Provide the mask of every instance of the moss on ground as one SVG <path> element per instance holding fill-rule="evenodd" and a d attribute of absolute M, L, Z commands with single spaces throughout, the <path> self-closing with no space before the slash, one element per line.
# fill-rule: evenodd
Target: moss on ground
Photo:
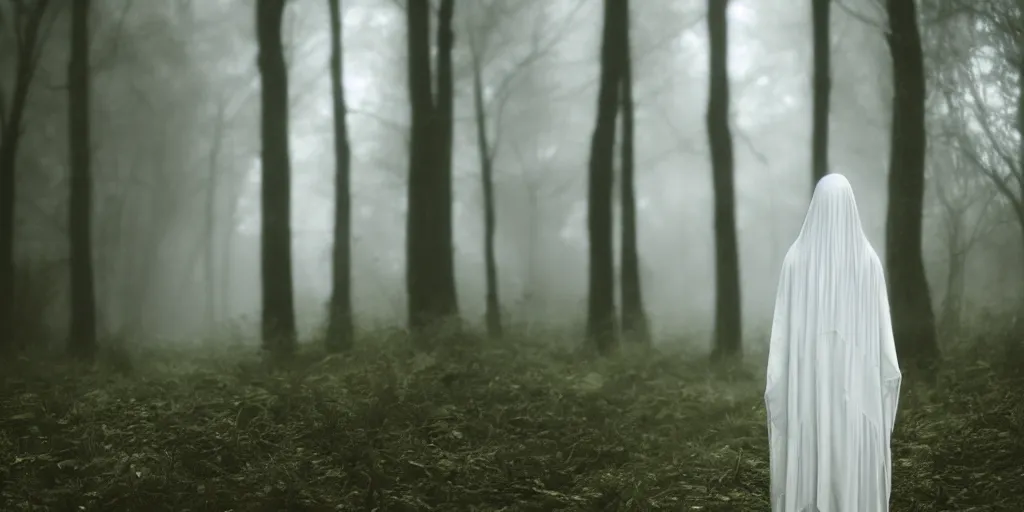
<path fill-rule="evenodd" d="M 709 368 L 704 359 L 655 353 L 599 359 L 547 348 L 460 345 L 431 355 L 417 354 L 392 341 L 348 354 L 323 357 L 310 350 L 285 367 L 264 365 L 249 349 L 146 351 L 131 368 L 121 361 L 116 372 L 103 363 L 90 368 L 40 359 L 6 362 L 0 406 L 0 510 L 190 511 L 471 510 L 645 510 L 768 511 L 768 468 L 760 365 Z M 1024 505 L 1024 378 L 1021 373 L 985 364 L 985 356 L 958 354 L 935 385 L 905 385 L 894 443 L 893 508 L 897 511 L 1021 510 Z"/>

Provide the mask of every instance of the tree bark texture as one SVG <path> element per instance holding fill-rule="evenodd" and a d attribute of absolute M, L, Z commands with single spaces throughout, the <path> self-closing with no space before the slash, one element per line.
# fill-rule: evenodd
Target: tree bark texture
<path fill-rule="evenodd" d="M 332 273 L 333 278 L 326 343 L 327 350 L 336 352 L 351 348 L 353 341 L 353 320 L 351 290 L 351 231 L 350 170 L 351 154 L 347 125 L 347 112 L 343 79 L 343 25 L 340 0 L 328 0 L 330 16 L 331 44 L 330 68 L 333 100 L 335 167 L 335 212 L 334 219 Z"/>
<path fill-rule="evenodd" d="M 72 3 L 70 48 L 70 58 L 68 66 L 68 131 L 70 165 L 68 222 L 70 271 L 70 317 L 68 350 L 71 355 L 84 359 L 92 359 L 96 352 L 96 305 L 92 252 L 92 192 L 91 159 L 89 32 L 88 21 L 91 1 L 87 0 L 77 0 Z"/>
<path fill-rule="evenodd" d="M 890 31 L 888 42 L 892 58 L 894 90 L 890 157 L 888 205 L 886 228 L 886 260 L 890 306 L 894 335 L 900 360 L 927 371 L 932 370 L 938 359 L 939 352 L 936 338 L 935 323 L 922 257 L 922 223 L 926 143 L 925 120 L 925 81 L 922 48 L 914 0 L 887 0 Z"/>
<path fill-rule="evenodd" d="M 451 226 L 451 150 L 452 134 L 451 121 L 452 103 L 451 60 L 453 4 L 451 0 L 442 0 L 439 13 L 438 48 L 438 100 L 435 105 L 433 92 L 430 53 L 430 6 L 428 0 L 409 0 L 406 9 L 408 32 L 407 42 L 409 93 L 411 108 L 411 128 L 406 247 L 407 266 L 408 324 L 413 335 L 422 335 L 446 322 L 455 320 L 458 314 L 455 294 Z"/>
<path fill-rule="evenodd" d="M 650 343 L 649 322 L 644 309 L 640 274 L 635 193 L 634 118 L 634 103 L 632 91 L 632 61 L 630 35 L 629 0 L 622 0 L 625 4 L 624 13 L 620 20 L 621 32 L 622 77 L 620 82 L 622 139 L 621 146 L 621 177 L 620 190 L 621 212 L 621 257 L 620 286 L 623 336 L 626 340 L 646 344 Z"/>
<path fill-rule="evenodd" d="M 602 37 L 600 63 L 600 76 L 596 123 L 592 137 L 589 161 L 588 186 L 589 283 L 586 337 L 601 353 L 609 353 L 617 344 L 617 323 L 614 299 L 613 220 L 612 208 L 613 167 L 616 121 L 619 104 L 619 88 L 624 60 L 621 54 L 622 27 L 621 20 L 625 15 L 626 4 L 624 0 L 604 0 L 604 23 Z"/>
<path fill-rule="evenodd" d="M 493 154 L 492 143 L 489 139 L 487 129 L 487 119 L 483 92 L 482 65 L 479 54 L 474 53 L 472 57 L 474 113 L 476 127 L 477 143 L 480 163 L 483 199 L 485 276 L 486 286 L 486 298 L 485 321 L 488 335 L 496 340 L 502 336 L 502 328 L 495 246 L 496 221 L 493 182 Z"/>
<path fill-rule="evenodd" d="M 714 360 L 725 357 L 738 357 L 742 353 L 741 299 L 738 250 L 735 215 L 733 144 L 729 124 L 730 96 L 728 70 L 728 31 L 727 14 L 728 0 L 708 0 L 707 22 L 709 37 L 710 88 L 706 122 L 711 154 L 714 198 L 714 225 L 716 256 L 716 302 L 712 356 Z"/>
<path fill-rule="evenodd" d="M 256 0 L 256 25 L 259 53 L 258 60 L 261 82 L 261 129 L 262 145 L 261 222 L 262 332 L 263 348 L 284 355 L 294 351 L 296 342 L 296 325 L 293 292 L 290 217 L 290 173 L 287 70 L 282 39 L 282 24 L 286 0 Z"/>
<path fill-rule="evenodd" d="M 14 259 L 16 180 L 17 155 L 24 125 L 24 117 L 42 42 L 41 25 L 49 4 L 48 0 L 38 0 L 29 7 L 21 6 L 16 9 L 10 23 L 17 32 L 15 54 L 15 74 L 10 96 L 0 96 L 0 110 L 3 114 L 0 118 L 0 349 L 17 341 L 21 342 L 29 340 L 17 340 L 17 328 L 15 290 L 15 264 Z"/>

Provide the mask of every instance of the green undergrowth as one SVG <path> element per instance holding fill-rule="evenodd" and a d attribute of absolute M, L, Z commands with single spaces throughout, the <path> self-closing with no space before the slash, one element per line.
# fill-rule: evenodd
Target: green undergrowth
<path fill-rule="evenodd" d="M 190 511 L 473 510 L 639 510 L 769 511 L 767 447 L 760 359 L 744 365 L 709 367 L 705 358 L 651 351 L 604 358 L 511 342 L 504 346 L 459 342 L 430 354 L 415 352 L 396 340 L 383 340 L 349 354 L 325 356 L 310 348 L 285 365 L 264 364 L 252 348 L 188 349 L 155 348 L 104 359 L 90 367 L 39 358 L 7 361 L 0 405 L 0 510 Z M 1024 378 L 999 358 L 979 350 L 952 356 L 936 384 L 905 383 L 894 441 L 893 507 L 897 511 L 946 511 L 1020 510 L 1024 500 Z"/>

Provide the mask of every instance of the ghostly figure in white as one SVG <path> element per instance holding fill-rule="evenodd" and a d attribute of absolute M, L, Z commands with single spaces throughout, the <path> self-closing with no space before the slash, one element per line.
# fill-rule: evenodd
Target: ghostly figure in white
<path fill-rule="evenodd" d="M 786 255 L 779 280 L 770 344 L 765 394 L 770 445 L 771 502 L 773 512 L 888 512 L 891 487 L 891 439 L 902 377 L 895 350 L 884 273 L 879 258 L 864 235 L 851 185 L 843 175 L 830 174 L 818 181 L 800 233 Z"/>

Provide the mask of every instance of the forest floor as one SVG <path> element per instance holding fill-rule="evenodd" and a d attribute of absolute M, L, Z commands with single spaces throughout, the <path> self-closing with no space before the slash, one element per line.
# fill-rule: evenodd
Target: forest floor
<path fill-rule="evenodd" d="M 455 345 L 433 355 L 417 354 L 398 342 L 384 341 L 349 354 L 326 356 L 307 349 L 285 367 L 263 364 L 252 348 L 150 349 L 126 358 L 106 356 L 90 367 L 37 358 L 7 361 L 0 397 L 0 506 L 1 510 L 200 511 L 457 510 L 461 511 L 638 510 L 768 511 L 768 462 L 761 362 L 711 368 L 704 358 L 654 352 L 601 359 L 552 348 Z M 995 349 L 954 350 L 936 384 L 904 384 L 894 441 L 893 511 L 1019 511 L 1024 500 L 1024 363 L 1013 369 Z"/>

